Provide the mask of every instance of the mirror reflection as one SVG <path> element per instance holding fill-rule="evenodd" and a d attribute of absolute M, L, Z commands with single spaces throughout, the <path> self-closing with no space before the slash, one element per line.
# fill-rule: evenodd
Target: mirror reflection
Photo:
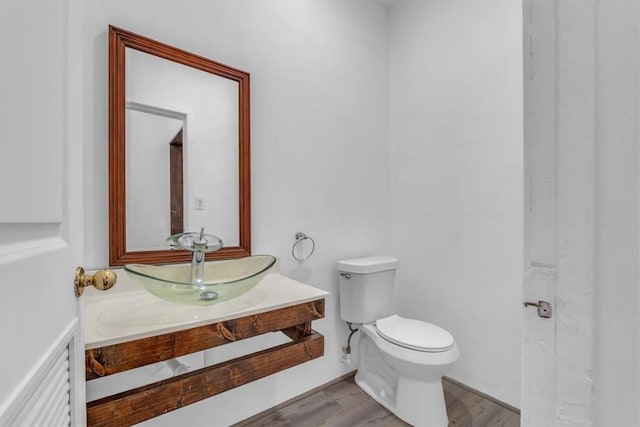
<path fill-rule="evenodd" d="M 170 235 L 203 227 L 216 232 L 226 245 L 238 245 L 238 84 L 234 81 L 128 48 L 126 52 L 126 90 L 127 112 L 126 116 L 127 176 L 127 250 L 167 249 L 166 238 Z"/>

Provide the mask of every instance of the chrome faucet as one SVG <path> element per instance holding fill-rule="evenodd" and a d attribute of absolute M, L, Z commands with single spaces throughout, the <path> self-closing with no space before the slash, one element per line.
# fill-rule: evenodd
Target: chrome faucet
<path fill-rule="evenodd" d="M 181 233 L 170 236 L 167 240 L 170 244 L 171 249 L 182 249 L 192 251 L 191 282 L 195 284 L 199 284 L 203 282 L 203 276 L 205 257 L 206 253 L 217 251 L 223 247 L 223 243 L 221 239 L 212 235 L 204 233 L 204 227 L 198 232 L 193 232 Z"/>

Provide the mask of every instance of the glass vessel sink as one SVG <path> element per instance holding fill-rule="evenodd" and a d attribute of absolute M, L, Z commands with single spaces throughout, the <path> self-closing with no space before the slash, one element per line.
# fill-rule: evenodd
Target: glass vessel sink
<path fill-rule="evenodd" d="M 183 265 L 165 265 L 161 266 L 138 264 L 129 264 L 125 266 L 125 270 L 131 278 L 141 285 L 150 293 L 169 302 L 198 305 L 207 305 L 214 304 L 232 299 L 248 291 L 263 279 L 277 259 L 270 255 L 255 255 L 250 257 L 228 260 L 204 262 L 202 282 L 192 283 L 192 268 L 191 264 Z"/>

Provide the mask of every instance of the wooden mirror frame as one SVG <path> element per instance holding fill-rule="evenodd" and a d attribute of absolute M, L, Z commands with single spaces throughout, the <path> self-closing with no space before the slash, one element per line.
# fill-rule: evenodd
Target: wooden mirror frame
<path fill-rule="evenodd" d="M 126 148 L 125 117 L 126 100 L 125 83 L 125 51 L 127 47 L 238 82 L 239 94 L 239 157 L 239 246 L 225 247 L 216 252 L 206 254 L 206 259 L 220 259 L 237 258 L 251 255 L 250 184 L 250 96 L 249 73 L 221 64 L 211 60 L 113 26 L 109 26 L 109 265 L 120 266 L 130 263 L 167 263 L 190 262 L 193 253 L 183 250 L 163 250 L 127 251 L 126 244 L 126 182 L 125 159 Z M 214 234 L 215 230 L 207 230 Z"/>

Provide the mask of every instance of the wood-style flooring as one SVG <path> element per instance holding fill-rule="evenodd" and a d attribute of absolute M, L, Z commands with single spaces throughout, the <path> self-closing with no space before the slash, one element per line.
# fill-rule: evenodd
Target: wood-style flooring
<path fill-rule="evenodd" d="M 350 427 L 363 426 L 390 427 L 409 426 L 371 398 L 354 383 L 353 375 L 334 384 L 256 416 L 235 425 L 234 427 L 274 427 L 278 426 L 305 427 L 327 426 L 336 427 Z M 443 381 L 447 410 L 451 426 L 462 427 L 474 426 L 516 427 L 520 425 L 520 417 L 518 413 L 445 379 Z"/>

